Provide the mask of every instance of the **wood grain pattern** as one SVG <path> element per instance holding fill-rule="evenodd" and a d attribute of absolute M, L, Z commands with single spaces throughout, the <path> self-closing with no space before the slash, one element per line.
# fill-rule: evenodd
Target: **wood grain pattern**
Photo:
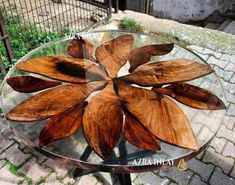
<path fill-rule="evenodd" d="M 116 38 L 101 45 L 96 49 L 95 56 L 98 62 L 104 66 L 108 71 L 109 75 L 111 78 L 115 78 L 116 77 L 119 70 L 127 61 L 129 58 L 130 53 L 132 48 L 133 41 L 134 39 L 132 35 L 123 35 Z"/>
<path fill-rule="evenodd" d="M 83 131 L 87 141 L 92 149 L 101 157 L 104 159 L 108 157 L 117 143 L 121 133 L 123 124 L 123 115 L 120 103 L 118 98 L 113 89 L 113 83 L 109 82 L 107 86 L 103 90 L 93 97 L 86 108 L 83 118 Z"/>
<path fill-rule="evenodd" d="M 42 75 L 50 78 L 67 82 L 80 83 L 86 83 L 88 82 L 100 80 L 107 79 L 107 77 L 103 72 L 95 63 L 80 59 L 62 56 L 56 56 L 54 57 L 50 56 L 46 56 L 48 57 L 43 57 L 39 58 L 31 59 L 21 62 L 16 65 L 19 70 L 25 71 Z"/>
<path fill-rule="evenodd" d="M 35 95 L 27 99 L 15 107 L 10 111 L 6 114 L 6 118 L 10 120 L 17 121 L 35 121 L 42 120 L 57 114 L 85 100 L 89 94 L 93 91 L 103 88 L 106 83 L 104 82 L 98 82 L 98 83 L 79 85 L 80 84 L 74 85 L 65 85 L 56 87 L 52 89 L 46 90 Z"/>
<path fill-rule="evenodd" d="M 204 76 L 213 72 L 213 69 L 209 66 L 190 60 L 182 59 L 173 59 L 175 60 L 170 60 L 156 63 L 146 64 L 137 68 L 135 71 L 128 75 L 118 78 L 121 80 L 131 83 L 135 83 L 142 86 L 153 86 L 161 84 L 166 84 L 178 82 L 182 82 L 191 80 Z"/>
<path fill-rule="evenodd" d="M 174 101 L 167 97 L 162 95 L 158 95 L 152 91 L 144 89 L 137 88 L 123 83 L 118 83 L 118 95 L 120 99 L 125 106 L 132 115 L 138 120 L 153 134 L 162 141 L 185 148 L 192 149 L 197 149 L 197 145 L 196 140 L 194 134 L 186 117 L 183 111 L 178 106 Z"/>
<path fill-rule="evenodd" d="M 156 150 L 160 150 L 160 143 L 154 135 L 149 131 L 136 119 L 129 113 L 126 111 L 124 112 L 125 116 L 124 133 L 125 138 L 132 144 L 137 147 L 142 149 L 155 151 Z"/>
<path fill-rule="evenodd" d="M 80 37 L 76 38 L 73 39 L 69 44 L 67 48 L 67 50 L 68 54 L 72 56 L 72 57 L 91 60 L 91 61 L 95 61 L 94 56 L 93 58 L 93 54 L 94 48 L 92 43 L 90 43 L 87 39 L 83 39 L 80 35 Z"/>
<path fill-rule="evenodd" d="M 167 54 L 173 50 L 174 44 L 170 43 L 172 44 L 160 44 L 148 45 L 138 48 L 132 50 L 130 54 L 129 63 L 130 61 L 130 67 L 129 71 L 130 73 L 132 72 L 138 67 L 150 61 L 152 55 L 153 56 L 158 56 Z"/>
<path fill-rule="evenodd" d="M 216 96 L 207 90 L 185 83 L 176 83 L 163 88 L 153 88 L 154 91 L 160 94 L 165 94 L 186 105 L 197 109 L 212 110 L 217 110 L 224 109 L 226 108 L 222 100 L 221 100 Z"/>
<path fill-rule="evenodd" d="M 24 93 L 30 93 L 39 91 L 45 89 L 57 86 L 63 84 L 60 82 L 54 81 L 50 81 L 41 79 L 31 76 L 15 76 L 17 77 L 12 77 L 7 79 L 7 83 L 16 91 Z"/>
<path fill-rule="evenodd" d="M 75 133 L 79 128 L 81 126 L 84 109 L 87 104 L 87 102 L 81 102 L 81 103 L 62 112 L 52 117 L 44 126 L 40 133 L 39 140 L 39 147 L 42 147 L 52 142 L 66 138 L 70 136 Z"/>

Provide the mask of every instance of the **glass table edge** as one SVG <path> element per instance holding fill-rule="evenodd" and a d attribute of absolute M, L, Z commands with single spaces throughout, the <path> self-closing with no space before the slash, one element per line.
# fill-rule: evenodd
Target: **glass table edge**
<path fill-rule="evenodd" d="M 50 158 L 58 160 L 60 162 L 69 164 L 74 165 L 83 169 L 91 169 L 95 171 L 100 171 L 116 173 L 136 173 L 150 171 L 164 167 L 168 166 L 166 165 L 131 165 L 113 164 L 93 163 L 84 161 L 77 159 L 71 158 L 57 154 L 41 148 L 26 138 L 12 126 L 10 122 L 7 120 L 8 124 L 13 131 L 23 142 L 26 146 Z M 64 37 L 47 43 L 33 50 L 20 59 L 14 64 L 5 77 L 2 83 L 0 88 L 1 92 L 2 97 L 2 89 L 7 79 L 15 68 L 16 64 L 24 60 L 36 52 L 40 49 L 45 47 L 56 43 L 62 41 L 70 40 L 74 37 L 68 36 L 70 37 Z M 186 161 L 191 159 L 206 149 L 218 131 L 221 125 L 220 125 L 214 134 L 211 139 L 210 139 L 200 148 L 198 150 L 190 151 L 184 155 L 171 159 L 175 165 L 182 159 Z M 92 33 L 112 32 L 116 32 L 130 34 L 136 34 L 154 37 L 154 35 L 147 33 L 136 32 L 132 31 L 120 30 L 101 30 L 95 31 L 81 32 L 76 34 L 81 36 Z M 203 58 L 196 53 L 185 47 L 181 45 L 175 44 L 192 53 L 202 60 L 205 64 L 209 65 Z M 220 80 L 216 74 L 214 75 L 222 87 L 223 95 L 226 99 L 224 88 Z M 1 106 L 3 106 L 2 98 L 0 99 Z M 169 39 L 165 41 L 170 42 Z M 5 113 L 3 110 L 3 116 Z"/>

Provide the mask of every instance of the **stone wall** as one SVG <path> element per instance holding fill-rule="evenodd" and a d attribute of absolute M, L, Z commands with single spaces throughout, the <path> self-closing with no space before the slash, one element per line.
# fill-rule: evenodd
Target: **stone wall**
<path fill-rule="evenodd" d="M 233 0 L 153 0 L 153 15 L 162 18 L 166 18 L 176 20 L 182 22 L 186 22 L 190 20 L 193 21 L 202 20 L 208 16 L 212 13 L 217 10 L 221 13 L 225 12 L 229 9 L 235 11 L 235 1 Z"/>

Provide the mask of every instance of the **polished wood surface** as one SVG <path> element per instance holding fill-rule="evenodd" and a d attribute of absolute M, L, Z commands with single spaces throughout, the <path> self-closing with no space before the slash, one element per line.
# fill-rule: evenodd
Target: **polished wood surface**
<path fill-rule="evenodd" d="M 122 130 L 123 122 L 123 115 L 120 103 L 118 98 L 114 91 L 112 82 L 109 83 L 103 90 L 93 97 L 86 108 L 83 118 L 83 131 L 89 145 L 100 157 L 105 158 L 109 157 L 110 154 L 117 143 L 119 139 Z"/>
<path fill-rule="evenodd" d="M 132 48 L 132 46 L 134 39 L 132 35 L 122 35 L 110 41 L 104 43 L 99 46 L 98 47 L 96 50 L 95 55 L 97 62 L 101 64 L 105 67 L 108 72 L 108 73 L 111 78 L 115 78 L 116 77 L 119 70 L 127 61 L 129 58 L 130 53 Z"/>
<path fill-rule="evenodd" d="M 125 116 L 125 119 L 124 130 L 123 130 L 125 138 L 132 144 L 137 147 L 142 149 L 155 151 L 156 150 L 160 150 L 160 143 L 158 139 L 146 128 L 133 116 L 127 111 L 124 112 Z"/>
<path fill-rule="evenodd" d="M 49 88 L 57 86 L 62 84 L 61 82 L 53 81 L 44 80 L 42 79 L 31 76 L 15 76 L 17 77 L 12 77 L 7 79 L 7 84 L 11 86 L 14 90 L 23 93 L 31 93 L 35 92 Z"/>
<path fill-rule="evenodd" d="M 19 121 L 35 121 L 42 120 L 62 112 L 67 109 L 78 104 L 86 99 L 88 95 L 95 90 L 102 88 L 105 84 L 105 82 L 99 82 L 94 84 L 74 85 L 65 85 L 56 87 L 39 93 L 27 99 L 19 104 L 6 114 L 6 118 L 10 120 Z"/>
<path fill-rule="evenodd" d="M 81 102 L 81 103 L 70 108 L 52 117 L 44 126 L 40 133 L 39 138 L 39 146 L 42 147 L 52 142 L 66 138 L 70 136 L 75 133 L 79 128 L 81 126 L 84 109 L 87 104 L 87 102 Z"/>
<path fill-rule="evenodd" d="M 128 75 L 118 78 L 126 82 L 133 83 L 143 86 L 152 86 L 162 84 L 166 84 L 178 82 L 188 81 L 204 76 L 213 72 L 212 68 L 211 67 L 191 60 L 181 59 L 173 59 L 175 60 L 171 60 L 154 63 L 148 64 L 143 65 L 137 68 L 135 71 Z"/>
<path fill-rule="evenodd" d="M 215 110 L 226 109 L 226 108 L 222 100 L 221 100 L 216 96 L 207 90 L 202 88 L 185 83 L 176 83 L 163 88 L 153 88 L 154 91 L 159 94 L 165 94 L 186 105 L 194 108 L 208 110 Z"/>
<path fill-rule="evenodd" d="M 77 58 L 81 58 L 88 59 L 94 61 L 95 61 L 94 56 L 93 58 L 93 53 L 94 47 L 92 43 L 90 43 L 87 39 L 83 39 L 80 35 L 80 37 L 76 38 L 73 39 L 69 44 L 67 48 L 67 51 L 70 56 Z"/>
<path fill-rule="evenodd" d="M 102 80 L 107 78 L 104 72 L 94 63 L 90 61 L 85 60 L 76 58 L 61 56 L 48 56 L 44 57 L 31 59 L 21 62 L 16 65 L 18 69 L 29 72 L 38 74 L 54 79 L 67 82 L 78 83 L 85 83 L 93 81 Z"/>
<path fill-rule="evenodd" d="M 130 61 L 130 67 L 129 71 L 130 73 L 132 72 L 138 67 L 150 61 L 151 57 L 154 56 L 158 56 L 167 54 L 172 51 L 173 47 L 174 49 L 174 44 L 170 43 L 172 44 L 162 44 L 156 45 L 158 44 L 148 45 L 144 46 L 139 48 L 133 49 L 130 54 L 129 63 Z"/>
<path fill-rule="evenodd" d="M 181 109 L 174 101 L 167 97 L 162 95 L 158 95 L 152 91 L 144 89 L 134 87 L 123 83 L 118 83 L 118 95 L 121 101 L 132 115 L 138 120 L 153 134 L 159 139 L 168 143 L 176 145 L 184 148 L 193 149 L 193 150 L 198 148 L 195 137 L 190 125 L 185 114 Z"/>

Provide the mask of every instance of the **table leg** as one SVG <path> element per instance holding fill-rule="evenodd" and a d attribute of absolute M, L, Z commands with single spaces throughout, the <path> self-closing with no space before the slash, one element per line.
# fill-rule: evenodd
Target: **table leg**
<path fill-rule="evenodd" d="M 119 181 L 120 185 L 132 185 L 130 174 L 126 174 L 120 173 L 121 174 L 116 174 L 117 177 Z"/>
<path fill-rule="evenodd" d="M 132 185 L 130 174 L 118 173 L 114 174 L 111 174 L 111 177 L 116 177 L 121 185 Z M 96 170 L 97 171 L 91 170 L 86 170 L 78 168 L 76 168 L 73 173 L 73 177 L 75 180 L 79 180 L 83 175 L 87 175 L 95 172 L 99 172 Z M 92 150 L 88 145 L 87 147 L 83 153 L 80 158 L 81 160 L 86 161 L 89 157 L 92 151 Z M 124 148 L 123 149 L 125 150 L 120 151 L 120 158 L 123 159 L 126 154 L 126 150 L 124 146 L 123 146 L 118 149 Z M 123 141 L 122 140 L 121 145 L 125 145 L 125 141 Z M 121 162 L 125 164 L 126 162 L 125 160 L 121 160 Z"/>
<path fill-rule="evenodd" d="M 85 170 L 80 168 L 76 168 L 73 173 L 73 177 L 75 180 L 79 180 L 83 175 L 85 175 L 95 172 L 92 170 Z M 82 155 L 81 154 L 80 160 L 86 161 L 89 157 L 92 151 L 92 150 L 88 145 L 85 150 Z"/>

